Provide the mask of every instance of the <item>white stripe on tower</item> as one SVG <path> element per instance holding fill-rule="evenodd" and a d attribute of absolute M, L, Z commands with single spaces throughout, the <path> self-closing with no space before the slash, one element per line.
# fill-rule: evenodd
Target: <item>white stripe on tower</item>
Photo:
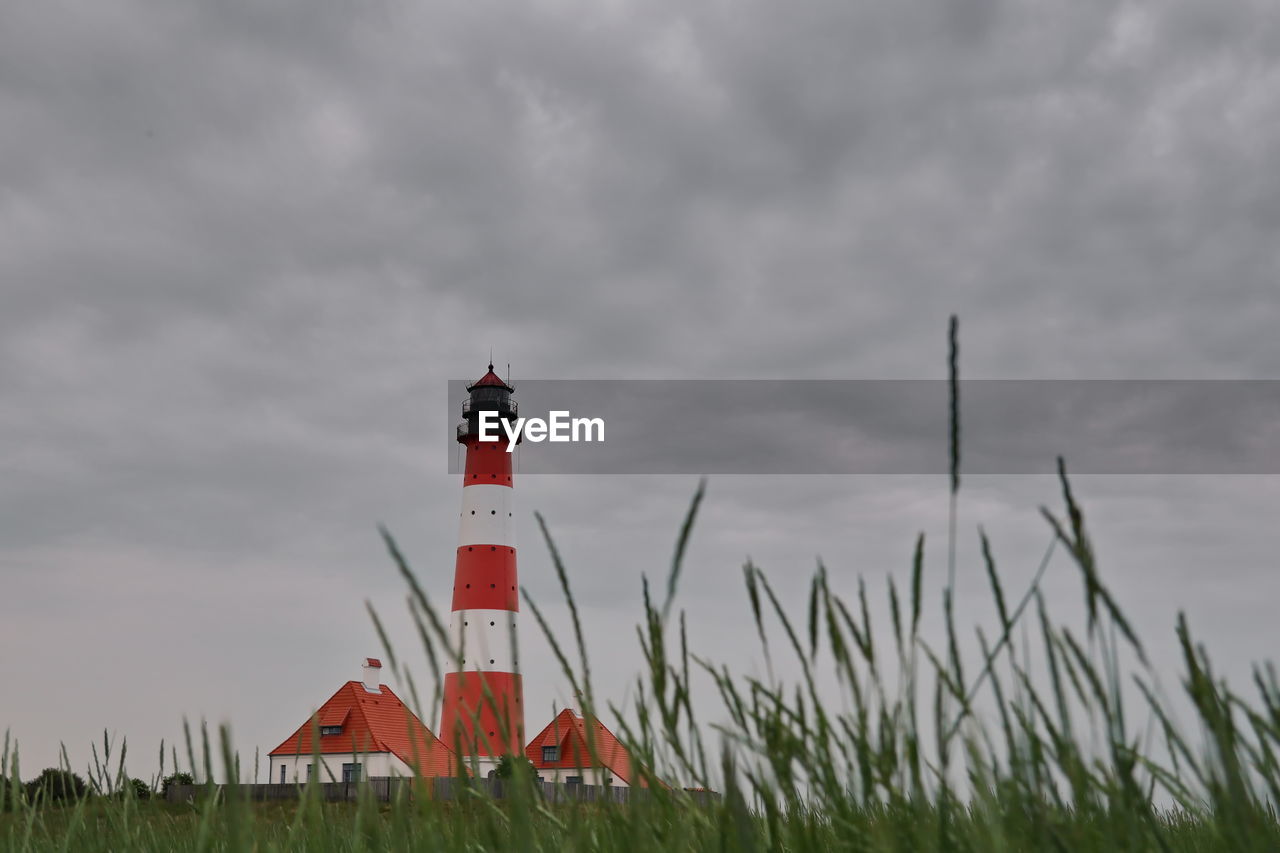
<path fill-rule="evenodd" d="M 452 614 L 450 629 L 450 640 L 452 647 L 461 651 L 461 670 L 506 673 L 517 672 L 516 650 L 512 648 L 511 635 L 515 628 L 515 613 L 506 610 L 472 609 L 459 611 Z"/>
<path fill-rule="evenodd" d="M 516 546 L 512 521 L 512 487 L 505 485 L 476 484 L 464 486 L 458 546 L 491 544 L 510 547 Z"/>

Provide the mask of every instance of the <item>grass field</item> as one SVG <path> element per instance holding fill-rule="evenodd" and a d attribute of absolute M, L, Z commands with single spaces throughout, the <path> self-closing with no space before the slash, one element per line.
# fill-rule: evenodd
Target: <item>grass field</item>
<path fill-rule="evenodd" d="M 699 488 L 681 530 L 667 579 L 660 592 L 647 586 L 640 630 L 647 667 L 635 705 L 609 714 L 635 722 L 619 731 L 641 763 L 662 777 L 722 792 L 715 806 L 695 806 L 677 787 L 627 805 L 547 805 L 516 782 L 503 802 L 476 796 L 442 804 L 424 796 L 398 803 L 324 804 L 307 788 L 297 804 L 252 804 L 228 795 L 181 806 L 133 797 L 122 757 L 105 754 L 89 774 L 94 794 L 59 805 L 23 796 L 6 739 L 8 790 L 0 817 L 0 846 L 7 850 L 371 850 L 412 847 L 448 850 L 1231 850 L 1280 850 L 1280 826 L 1272 805 L 1280 799 L 1280 690 L 1273 667 L 1258 666 L 1249 694 L 1237 693 L 1215 676 L 1208 656 L 1180 617 L 1175 638 L 1183 653 L 1185 704 L 1197 715 L 1191 727 L 1178 727 L 1147 666 L 1144 647 L 1109 591 L 1064 467 L 1059 464 L 1063 506 L 1043 514 L 1056 551 L 1077 568 L 1087 614 L 1080 626 L 1058 624 L 1034 582 L 1027 591 L 1007 592 L 984 540 L 984 565 L 964 568 L 987 576 L 998 622 L 976 633 L 978 656 L 963 654 L 953 608 L 954 522 L 939 613 L 924 614 L 926 542 L 917 539 L 907 588 L 889 587 L 887 600 L 872 605 L 862 586 L 851 601 L 834 594 L 821 567 L 811 578 L 807 609 L 798 616 L 784 612 L 765 573 L 748 563 L 743 582 L 755 632 L 779 670 L 796 673 L 792 682 L 776 683 L 731 673 L 686 647 L 683 614 L 675 604 L 685 548 L 703 496 Z M 555 638 L 535 606 L 534 617 L 551 641 L 567 681 L 592 709 L 590 676 L 568 575 L 539 517 L 574 622 L 573 640 Z M 389 536 L 386 543 L 414 594 L 419 632 L 430 653 L 443 648 L 445 631 Z M 199 735 L 186 745 L 188 765 L 221 761 L 233 776 L 238 763 L 229 746 Z M 952 405 L 952 513 L 960 487 L 958 405 Z M 713 684 L 720 703 L 701 707 L 690 700 L 697 678 Z M 931 617 L 945 628 L 946 643 L 933 649 L 920 628 Z M 839 684 L 839 698 L 818 688 L 821 666 Z"/>

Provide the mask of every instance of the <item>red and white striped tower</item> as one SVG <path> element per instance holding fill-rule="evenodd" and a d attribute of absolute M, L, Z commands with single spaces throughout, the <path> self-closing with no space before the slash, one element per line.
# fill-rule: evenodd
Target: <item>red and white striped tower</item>
<path fill-rule="evenodd" d="M 474 760 L 482 775 L 505 754 L 521 755 L 524 743 L 522 688 L 515 643 L 518 602 L 518 587 L 512 504 L 513 476 L 507 436 L 497 420 L 513 420 L 518 409 L 511 397 L 513 390 L 489 366 L 488 373 L 467 388 L 470 397 L 463 405 L 463 419 L 457 428 L 457 440 L 467 448 L 460 527 L 453 592 L 450 637 L 457 654 L 449 663 L 445 680 L 440 738 L 469 764 Z M 488 432 L 498 440 L 480 441 L 479 412 L 496 412 Z"/>

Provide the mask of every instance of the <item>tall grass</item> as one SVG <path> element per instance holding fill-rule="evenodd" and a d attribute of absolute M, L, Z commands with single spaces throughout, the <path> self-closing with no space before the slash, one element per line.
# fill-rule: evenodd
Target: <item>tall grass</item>
<path fill-rule="evenodd" d="M 985 532 L 979 530 L 982 565 L 956 567 L 955 504 L 960 492 L 957 333 L 951 327 L 951 509 L 940 622 L 944 645 L 936 648 L 926 640 L 930 548 L 922 533 L 909 550 L 909 587 L 889 581 L 885 600 L 873 605 L 861 580 L 853 598 L 837 595 L 822 564 L 811 577 L 804 612 L 788 613 L 766 573 L 749 561 L 743 568 L 744 603 L 770 673 L 791 672 L 790 679 L 737 674 L 691 649 L 677 591 L 705 484 L 694 493 L 662 587 L 645 580 L 637 638 L 645 660 L 628 707 L 597 707 L 584 633 L 567 570 L 544 519 L 536 517 L 569 609 L 573 636 L 561 638 L 525 589 L 521 593 L 586 715 L 615 720 L 652 795 L 625 805 L 548 805 L 517 778 L 508 799 L 495 802 L 475 789 L 448 803 L 430 799 L 425 788 L 413 800 L 380 805 L 366 794 L 356 804 L 326 805 L 309 783 L 296 804 L 255 806 L 230 787 L 187 806 L 138 801 L 126 781 L 125 750 L 105 741 L 90 774 L 94 795 L 60 808 L 23 795 L 16 747 L 6 735 L 0 771 L 6 779 L 0 841 L 6 849 L 428 849 L 805 850 L 1280 850 L 1275 804 L 1280 798 L 1280 685 L 1271 664 L 1256 666 L 1250 696 L 1221 681 L 1182 615 L 1175 631 L 1185 670 L 1180 684 L 1195 724 L 1180 728 L 1147 660 L 1145 649 L 1106 584 L 1064 462 L 1057 463 L 1062 506 L 1042 511 L 1049 543 L 1028 589 L 1008 591 Z M 409 609 L 432 668 L 433 693 L 426 707 L 372 607 L 370 611 L 391 663 L 425 721 L 437 719 L 443 676 L 435 661 L 453 653 L 444 621 L 388 533 L 388 551 L 409 587 Z M 966 655 L 953 605 L 957 571 L 986 577 L 997 621 L 973 629 L 978 656 Z M 1084 604 L 1083 625 L 1055 621 L 1039 586 L 1056 554 L 1063 554 L 1078 575 Z M 187 767 L 203 779 L 212 778 L 212 739 L 205 728 L 186 738 Z M 226 729 L 216 743 L 225 778 L 242 778 Z M 696 806 L 683 787 L 713 787 L 723 795 L 713 806 Z M 694 703 L 700 684 L 717 702 Z"/>

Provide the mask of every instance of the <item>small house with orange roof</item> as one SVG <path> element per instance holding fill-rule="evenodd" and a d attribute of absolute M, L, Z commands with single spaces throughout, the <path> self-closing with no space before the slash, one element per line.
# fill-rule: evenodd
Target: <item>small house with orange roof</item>
<path fill-rule="evenodd" d="M 526 747 L 525 754 L 536 770 L 540 779 L 564 783 L 620 787 L 645 786 L 627 749 L 607 727 L 597 719 L 588 720 L 569 707 L 559 713 Z M 594 737 L 594 743 L 588 747 L 588 737 Z M 593 760 L 591 748 L 596 752 Z"/>
<path fill-rule="evenodd" d="M 367 658 L 364 663 L 362 681 L 348 681 L 286 740 L 269 753 L 269 782 L 282 784 L 305 782 L 314 776 L 318 782 L 346 782 L 375 777 L 413 776 L 417 767 L 420 775 L 428 777 L 452 775 L 456 770 L 453 752 L 423 724 L 420 720 L 381 679 L 381 662 L 374 658 Z M 321 766 L 316 768 L 317 754 Z M 312 740 L 318 736 L 318 747 Z"/>

